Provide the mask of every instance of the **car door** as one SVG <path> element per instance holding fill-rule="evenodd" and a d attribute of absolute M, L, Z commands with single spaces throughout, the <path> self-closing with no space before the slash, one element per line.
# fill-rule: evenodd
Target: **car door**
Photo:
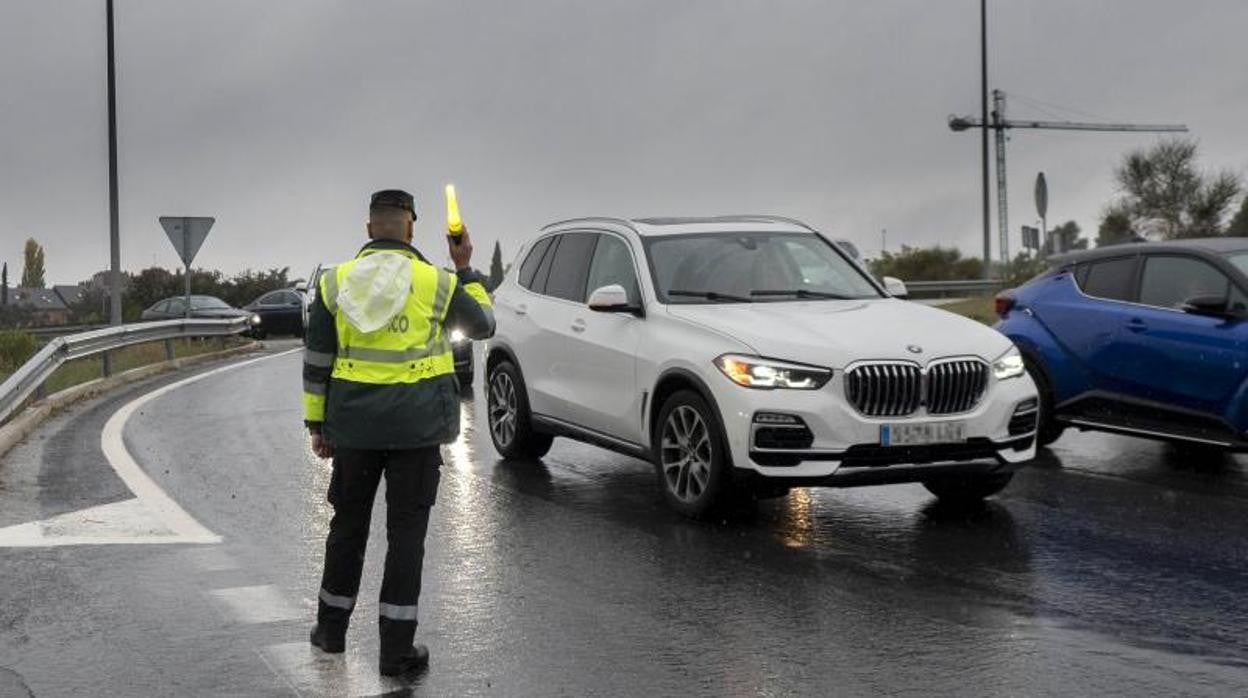
<path fill-rule="evenodd" d="M 1123 391 L 1122 374 L 1123 347 L 1117 340 L 1135 309 L 1133 305 L 1138 255 L 1131 254 L 1118 257 L 1095 259 L 1080 265 L 1070 277 L 1055 280 L 1065 286 L 1043 294 L 1033 303 L 1032 310 L 1041 323 L 1048 327 L 1055 339 L 1084 370 L 1090 381 L 1087 389 L 1115 393 Z"/>
<path fill-rule="evenodd" d="M 584 301 L 574 312 L 562 349 L 567 385 L 579 404 L 578 423 L 582 426 L 635 444 L 641 441 L 641 391 L 637 388 L 635 357 L 642 334 L 645 318 L 626 312 L 599 312 L 591 310 Z M 641 307 L 640 289 L 634 255 L 627 241 L 618 234 L 601 232 L 588 270 L 585 300 L 597 289 L 611 285 L 620 285 L 626 290 L 630 303 Z"/>
<path fill-rule="evenodd" d="M 1146 255 L 1140 274 L 1138 304 L 1131 307 L 1125 331 L 1118 338 L 1122 382 L 1132 397 L 1166 405 L 1216 415 L 1221 413 L 1232 395 L 1248 374 L 1248 326 L 1243 320 L 1194 314 L 1183 310 L 1185 301 L 1200 296 L 1226 297 L 1229 308 L 1244 301 L 1244 292 L 1221 270 L 1199 257 L 1173 254 Z"/>
<path fill-rule="evenodd" d="M 569 232 L 560 234 L 558 242 L 547 255 L 550 264 L 541 296 L 530 304 L 529 312 L 537 329 L 532 348 L 536 355 L 536 362 L 529 362 L 541 372 L 532 391 L 540 394 L 540 405 L 532 406 L 535 412 L 576 424 L 583 424 L 583 396 L 577 393 L 571 384 L 571 363 L 577 359 L 566 350 L 573 333 L 573 323 L 584 304 L 586 278 L 598 235 L 593 232 Z M 524 373 L 527 381 L 529 374 L 527 366 Z"/>

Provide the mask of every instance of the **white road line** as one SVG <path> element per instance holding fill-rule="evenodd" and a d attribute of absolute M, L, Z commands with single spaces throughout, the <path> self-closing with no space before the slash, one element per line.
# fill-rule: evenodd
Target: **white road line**
<path fill-rule="evenodd" d="M 124 445 L 123 434 L 127 422 L 136 411 L 148 403 L 172 391 L 217 375 L 259 362 L 302 351 L 295 349 L 286 352 L 228 365 L 175 382 L 144 395 L 128 403 L 112 416 L 105 425 L 101 437 L 101 447 L 111 466 L 131 491 L 175 534 L 181 539 L 176 542 L 189 543 L 218 543 L 222 539 L 202 525 L 170 498 L 140 467 Z"/>
<path fill-rule="evenodd" d="M 290 604 L 279 590 L 271 585 L 261 585 L 210 590 L 206 593 L 220 604 L 235 621 L 247 624 L 254 624 L 296 620 L 306 617 L 304 612 Z"/>
<path fill-rule="evenodd" d="M 261 656 L 267 665 L 301 695 L 358 696 L 374 696 L 399 691 L 409 686 L 398 679 L 383 677 L 379 674 L 375 658 L 368 658 L 356 652 L 349 646 L 346 653 L 341 655 L 329 655 L 314 648 L 306 641 L 269 646 L 261 650 Z"/>
<path fill-rule="evenodd" d="M 101 434 L 101 448 L 110 465 L 134 495 L 135 499 L 70 512 L 49 519 L 0 528 L 0 547 L 47 547 L 71 545 L 147 544 L 188 543 L 209 544 L 221 542 L 221 538 L 202 525 L 170 498 L 140 467 L 124 445 L 123 434 L 129 418 L 138 410 L 151 401 L 187 385 L 262 361 L 278 358 L 302 351 L 295 349 L 224 366 L 180 380 L 139 397 L 119 409 L 106 423 Z"/>

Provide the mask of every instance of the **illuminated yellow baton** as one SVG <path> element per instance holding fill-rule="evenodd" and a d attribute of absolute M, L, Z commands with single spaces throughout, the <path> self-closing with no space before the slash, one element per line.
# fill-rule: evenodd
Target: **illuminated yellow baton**
<path fill-rule="evenodd" d="M 452 237 L 457 244 L 464 231 L 464 227 L 460 213 L 455 189 L 453 184 L 447 184 L 445 188 L 445 192 L 447 211 L 447 223 L 448 235 Z"/>

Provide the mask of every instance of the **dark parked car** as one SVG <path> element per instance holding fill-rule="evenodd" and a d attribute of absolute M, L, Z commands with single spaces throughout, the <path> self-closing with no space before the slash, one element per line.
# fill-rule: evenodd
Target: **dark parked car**
<path fill-rule="evenodd" d="M 261 320 L 259 316 L 248 311 L 234 308 L 220 299 L 209 296 L 192 295 L 190 299 L 190 317 L 205 319 L 227 319 L 241 317 L 250 317 L 253 328 L 252 333 L 258 333 Z M 186 317 L 186 299 L 182 297 L 175 297 L 159 301 L 141 313 L 141 320 L 150 321 L 182 319 Z"/>
<path fill-rule="evenodd" d="M 259 316 L 261 320 L 258 333 L 261 337 L 273 334 L 287 334 L 302 337 L 304 329 L 304 300 L 302 295 L 294 290 L 282 289 L 266 293 L 245 306 L 243 309 Z"/>

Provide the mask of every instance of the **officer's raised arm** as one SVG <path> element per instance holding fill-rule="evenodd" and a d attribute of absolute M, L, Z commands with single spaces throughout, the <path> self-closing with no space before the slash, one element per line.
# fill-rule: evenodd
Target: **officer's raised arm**
<path fill-rule="evenodd" d="M 466 227 L 458 237 L 449 241 L 450 256 L 455 264 L 459 281 L 452 296 L 444 325 L 459 329 L 472 340 L 484 340 L 493 336 L 495 325 L 492 303 L 482 275 L 471 268 L 472 243 Z"/>

